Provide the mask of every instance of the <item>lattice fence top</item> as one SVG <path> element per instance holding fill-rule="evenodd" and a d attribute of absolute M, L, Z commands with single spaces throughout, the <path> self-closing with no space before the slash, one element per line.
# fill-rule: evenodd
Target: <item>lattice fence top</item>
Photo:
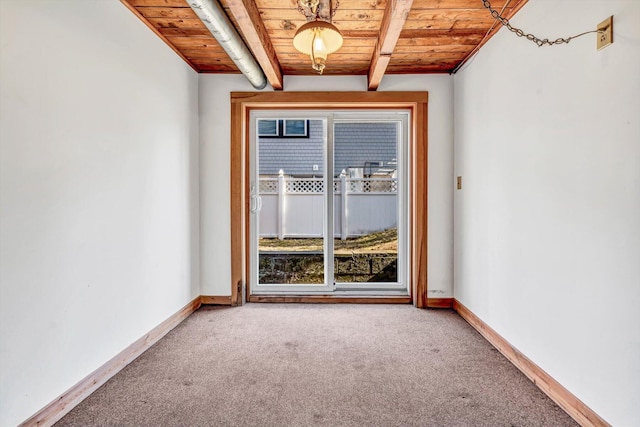
<path fill-rule="evenodd" d="M 270 178 L 264 179 L 264 178 L 259 180 L 259 193 L 262 194 L 277 194 L 278 192 L 278 183 L 277 179 L 268 179 Z"/>
<path fill-rule="evenodd" d="M 286 189 L 286 193 L 323 193 L 324 189 L 324 183 L 322 178 L 290 178 L 285 180 Z"/>
<path fill-rule="evenodd" d="M 350 193 L 368 193 L 372 192 L 381 193 L 397 193 L 397 179 L 379 178 L 368 178 L 364 179 L 347 179 L 347 185 Z"/>
<path fill-rule="evenodd" d="M 383 178 L 374 178 L 354 179 L 346 178 L 346 185 L 349 193 L 397 193 L 397 179 Z M 324 180 L 321 178 L 287 178 L 284 180 L 285 186 L 284 193 L 311 194 L 322 194 L 324 190 Z M 261 178 L 259 181 L 259 190 L 260 194 L 278 194 L 278 178 Z M 333 181 L 333 190 L 334 194 L 341 194 L 342 190 L 342 186 L 340 178 Z"/>

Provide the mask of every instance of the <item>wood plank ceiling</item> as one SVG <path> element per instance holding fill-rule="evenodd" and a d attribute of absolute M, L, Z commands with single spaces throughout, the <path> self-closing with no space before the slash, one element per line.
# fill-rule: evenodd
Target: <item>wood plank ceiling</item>
<path fill-rule="evenodd" d="M 385 74 L 451 73 L 502 27 L 483 6 L 482 0 L 340 0 L 332 21 L 344 36 L 344 44 L 340 50 L 329 56 L 324 75 L 368 75 L 370 91 L 376 89 Z M 308 20 L 298 11 L 297 0 L 218 0 L 262 68 L 274 89 L 282 89 L 282 75 L 315 75 L 308 56 L 295 51 L 292 42 L 296 30 Z M 195 70 L 200 73 L 239 73 L 238 69 L 208 30 L 184 0 L 120 0 Z M 491 5 L 510 19 L 528 0 L 492 0 Z"/>

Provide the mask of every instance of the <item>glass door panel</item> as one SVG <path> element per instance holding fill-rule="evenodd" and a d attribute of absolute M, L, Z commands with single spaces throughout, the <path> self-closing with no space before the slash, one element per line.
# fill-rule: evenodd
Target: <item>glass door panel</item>
<path fill-rule="evenodd" d="M 335 119 L 333 131 L 333 158 L 335 174 L 334 197 L 334 275 L 337 289 L 359 289 L 363 290 L 382 289 L 395 289 L 402 286 L 398 268 L 399 238 L 398 231 L 401 220 L 398 185 L 400 172 L 401 121 L 377 119 Z"/>
<path fill-rule="evenodd" d="M 328 244 L 326 237 L 328 228 L 327 212 L 326 167 L 327 123 L 325 119 L 305 116 L 284 116 L 276 113 L 272 118 L 266 113 L 254 120 L 255 141 L 252 159 L 251 194 L 252 236 L 256 246 L 255 257 L 252 262 L 256 271 L 251 273 L 256 278 L 254 290 L 279 291 L 329 290 L 325 256 Z"/>

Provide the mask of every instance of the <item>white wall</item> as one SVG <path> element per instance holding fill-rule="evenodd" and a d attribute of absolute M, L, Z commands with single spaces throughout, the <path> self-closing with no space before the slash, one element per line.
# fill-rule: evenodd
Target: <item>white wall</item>
<path fill-rule="evenodd" d="M 229 189 L 230 92 L 254 90 L 242 75 L 200 75 L 200 101 L 201 183 L 201 289 L 203 295 L 231 295 L 230 250 L 230 214 L 228 206 L 230 196 Z M 453 293 L 453 251 L 452 230 L 453 196 L 451 190 L 451 178 L 453 174 L 453 79 L 447 75 L 406 75 L 398 76 L 388 75 L 382 81 L 379 91 L 429 91 L 429 157 L 428 186 L 429 196 L 428 219 L 428 284 L 430 297 L 451 297 Z M 333 76 L 311 77 L 287 76 L 284 82 L 286 91 L 324 90 L 329 91 L 366 91 L 366 76 Z"/>
<path fill-rule="evenodd" d="M 511 23 L 547 38 L 566 36 L 593 29 L 608 16 L 614 15 L 614 44 L 601 51 L 596 51 L 595 33 L 572 41 L 569 45 L 540 48 L 503 30 L 492 39 L 466 69 L 455 76 L 455 175 L 463 176 L 463 190 L 455 192 L 455 297 L 610 423 L 617 426 L 640 426 L 640 184 L 640 3 L 636 0 L 539 0 L 529 2 Z"/>
<path fill-rule="evenodd" d="M 0 426 L 16 426 L 199 295 L 197 74 L 118 1 L 50 1 L 4 0 L 0 2 L 0 117 L 0 266 L 0 357 Z"/>

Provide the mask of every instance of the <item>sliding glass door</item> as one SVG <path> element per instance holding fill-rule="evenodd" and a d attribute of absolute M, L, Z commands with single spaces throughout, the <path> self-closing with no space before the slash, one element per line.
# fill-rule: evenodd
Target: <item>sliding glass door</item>
<path fill-rule="evenodd" d="M 251 111 L 250 194 L 250 275 L 249 288 L 251 294 L 407 294 L 407 178 L 408 113 L 404 111 L 384 112 L 366 112 L 288 111 Z"/>

